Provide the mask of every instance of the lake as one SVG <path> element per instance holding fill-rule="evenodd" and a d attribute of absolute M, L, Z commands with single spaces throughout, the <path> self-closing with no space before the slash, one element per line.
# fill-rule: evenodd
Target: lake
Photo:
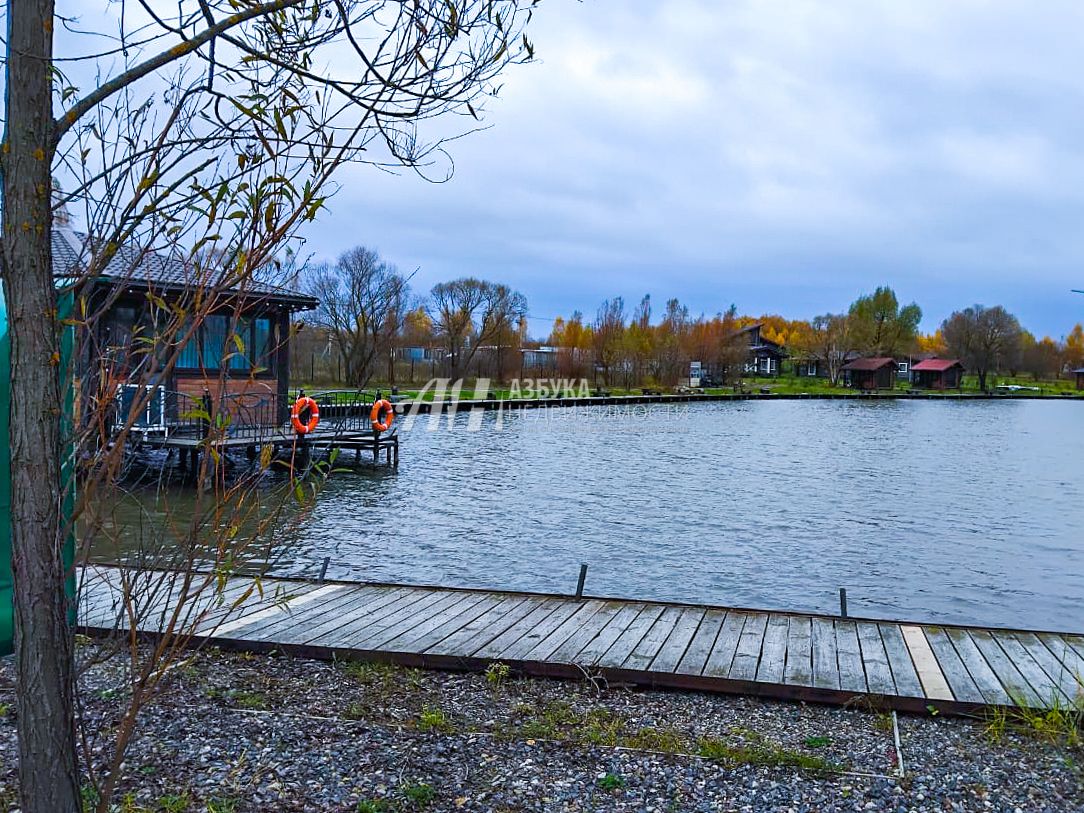
<path fill-rule="evenodd" d="M 403 431 L 400 469 L 336 474 L 319 498 L 318 508 L 276 572 L 315 575 L 324 557 L 332 557 L 327 576 L 337 578 L 573 593 L 581 561 L 589 565 L 586 593 L 767 608 L 837 612 L 839 587 L 847 587 L 851 615 L 1084 631 L 1084 406 L 1076 403 L 1033 401 L 813 401 L 806 400 L 552 409 L 483 415 L 477 431 L 470 431 L 467 414 L 430 432 L 428 416 Z"/>

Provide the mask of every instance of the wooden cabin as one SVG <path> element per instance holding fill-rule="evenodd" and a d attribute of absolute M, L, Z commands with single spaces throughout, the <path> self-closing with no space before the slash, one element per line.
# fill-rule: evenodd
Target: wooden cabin
<path fill-rule="evenodd" d="M 193 281 L 195 274 L 181 259 L 131 246 L 122 246 L 100 275 L 83 283 L 78 294 L 94 317 L 78 341 L 76 380 L 83 397 L 116 398 L 118 418 L 126 416 L 140 387 L 154 387 L 145 410 L 137 425 L 167 431 L 209 398 L 214 412 L 243 410 L 247 421 L 266 424 L 284 424 L 289 418 L 290 342 L 292 316 L 318 306 L 316 299 L 267 282 L 248 280 L 238 287 L 204 285 Z M 177 353 L 175 367 L 167 373 L 156 373 L 157 362 L 148 348 L 172 317 L 171 309 L 192 310 L 199 301 L 202 317 L 173 335 L 175 342 L 188 337 Z M 83 236 L 63 226 L 54 229 L 52 243 L 54 271 L 58 279 L 75 277 L 84 265 Z"/>
<path fill-rule="evenodd" d="M 1075 388 L 1078 390 L 1084 390 L 1084 368 L 1079 368 L 1071 371 L 1075 378 Z"/>
<path fill-rule="evenodd" d="M 757 323 L 743 328 L 737 332 L 736 336 L 748 342 L 748 356 L 745 366 L 745 373 L 754 376 L 766 376 L 771 377 L 780 375 L 782 362 L 788 355 L 781 344 L 765 338 L 762 334 L 763 323 Z"/>
<path fill-rule="evenodd" d="M 915 387 L 940 390 L 951 389 L 959 389 L 962 384 L 964 365 L 957 359 L 945 359 L 929 358 L 916 363 L 911 367 L 912 383 Z"/>
<path fill-rule="evenodd" d="M 898 367 L 896 359 L 884 357 L 854 359 L 842 367 L 843 378 L 845 385 L 857 389 L 865 390 L 888 389 L 894 389 Z"/>

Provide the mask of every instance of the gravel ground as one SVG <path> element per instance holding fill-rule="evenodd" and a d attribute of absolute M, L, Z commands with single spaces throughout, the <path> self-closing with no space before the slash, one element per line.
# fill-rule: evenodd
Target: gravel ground
<path fill-rule="evenodd" d="M 337 664 L 281 657 L 228 654 L 208 650 L 174 670 L 162 693 L 144 713 L 139 733 L 128 754 L 117 809 L 126 812 L 355 811 L 365 813 L 412 811 L 991 811 L 1084 811 L 1084 754 L 1079 745 L 986 721 L 900 716 L 904 776 L 900 777 L 890 714 L 684 692 L 632 690 L 626 687 L 520 678 L 494 667 L 488 676 L 427 672 L 375 665 Z M 84 723 L 102 736 L 93 743 L 95 762 L 102 759 L 126 689 L 122 658 L 92 668 L 83 678 Z M 0 807 L 14 810 L 15 725 L 8 705 L 0 721 Z M 0 685 L 11 686 L 10 664 L 0 666 Z M 11 704 L 11 689 L 0 689 L 0 702 Z"/>

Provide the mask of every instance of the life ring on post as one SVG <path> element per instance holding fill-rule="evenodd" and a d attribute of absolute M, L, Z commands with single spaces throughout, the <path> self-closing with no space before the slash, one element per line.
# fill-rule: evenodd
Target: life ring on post
<path fill-rule="evenodd" d="M 394 407 L 387 399 L 380 399 L 374 402 L 370 415 L 371 424 L 373 429 L 381 432 L 386 431 L 392 426 L 394 419 Z M 386 413 L 386 419 L 382 419 L 382 413 Z"/>
<path fill-rule="evenodd" d="M 293 427 L 298 434 L 308 434 L 315 430 L 319 422 L 319 409 L 315 400 L 307 396 L 301 396 L 295 402 L 291 410 L 291 422 Z M 300 415 L 307 410 L 309 419 L 303 423 Z"/>

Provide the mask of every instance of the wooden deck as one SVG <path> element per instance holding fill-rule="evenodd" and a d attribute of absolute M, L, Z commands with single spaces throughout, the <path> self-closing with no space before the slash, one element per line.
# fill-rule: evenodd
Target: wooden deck
<path fill-rule="evenodd" d="M 388 661 L 429 668 L 481 671 L 496 660 L 532 675 L 574 678 L 594 677 L 652 687 L 670 687 L 839 704 L 856 703 L 921 712 L 932 706 L 946 713 L 968 713 L 986 706 L 1063 706 L 1084 702 L 1084 635 L 1034 631 L 951 626 L 631 600 L 395 585 L 265 579 L 263 598 L 254 595 L 234 608 L 233 604 L 253 584 L 250 578 L 233 578 L 216 601 L 203 600 L 198 638 L 224 648 L 258 651 L 281 651 L 308 657 Z M 82 573 L 80 628 L 92 635 L 106 635 L 118 628 L 121 570 L 89 566 Z M 156 635 L 161 611 L 171 608 L 179 588 L 170 576 L 157 571 L 130 593 L 153 610 L 140 625 L 142 633 Z"/>

